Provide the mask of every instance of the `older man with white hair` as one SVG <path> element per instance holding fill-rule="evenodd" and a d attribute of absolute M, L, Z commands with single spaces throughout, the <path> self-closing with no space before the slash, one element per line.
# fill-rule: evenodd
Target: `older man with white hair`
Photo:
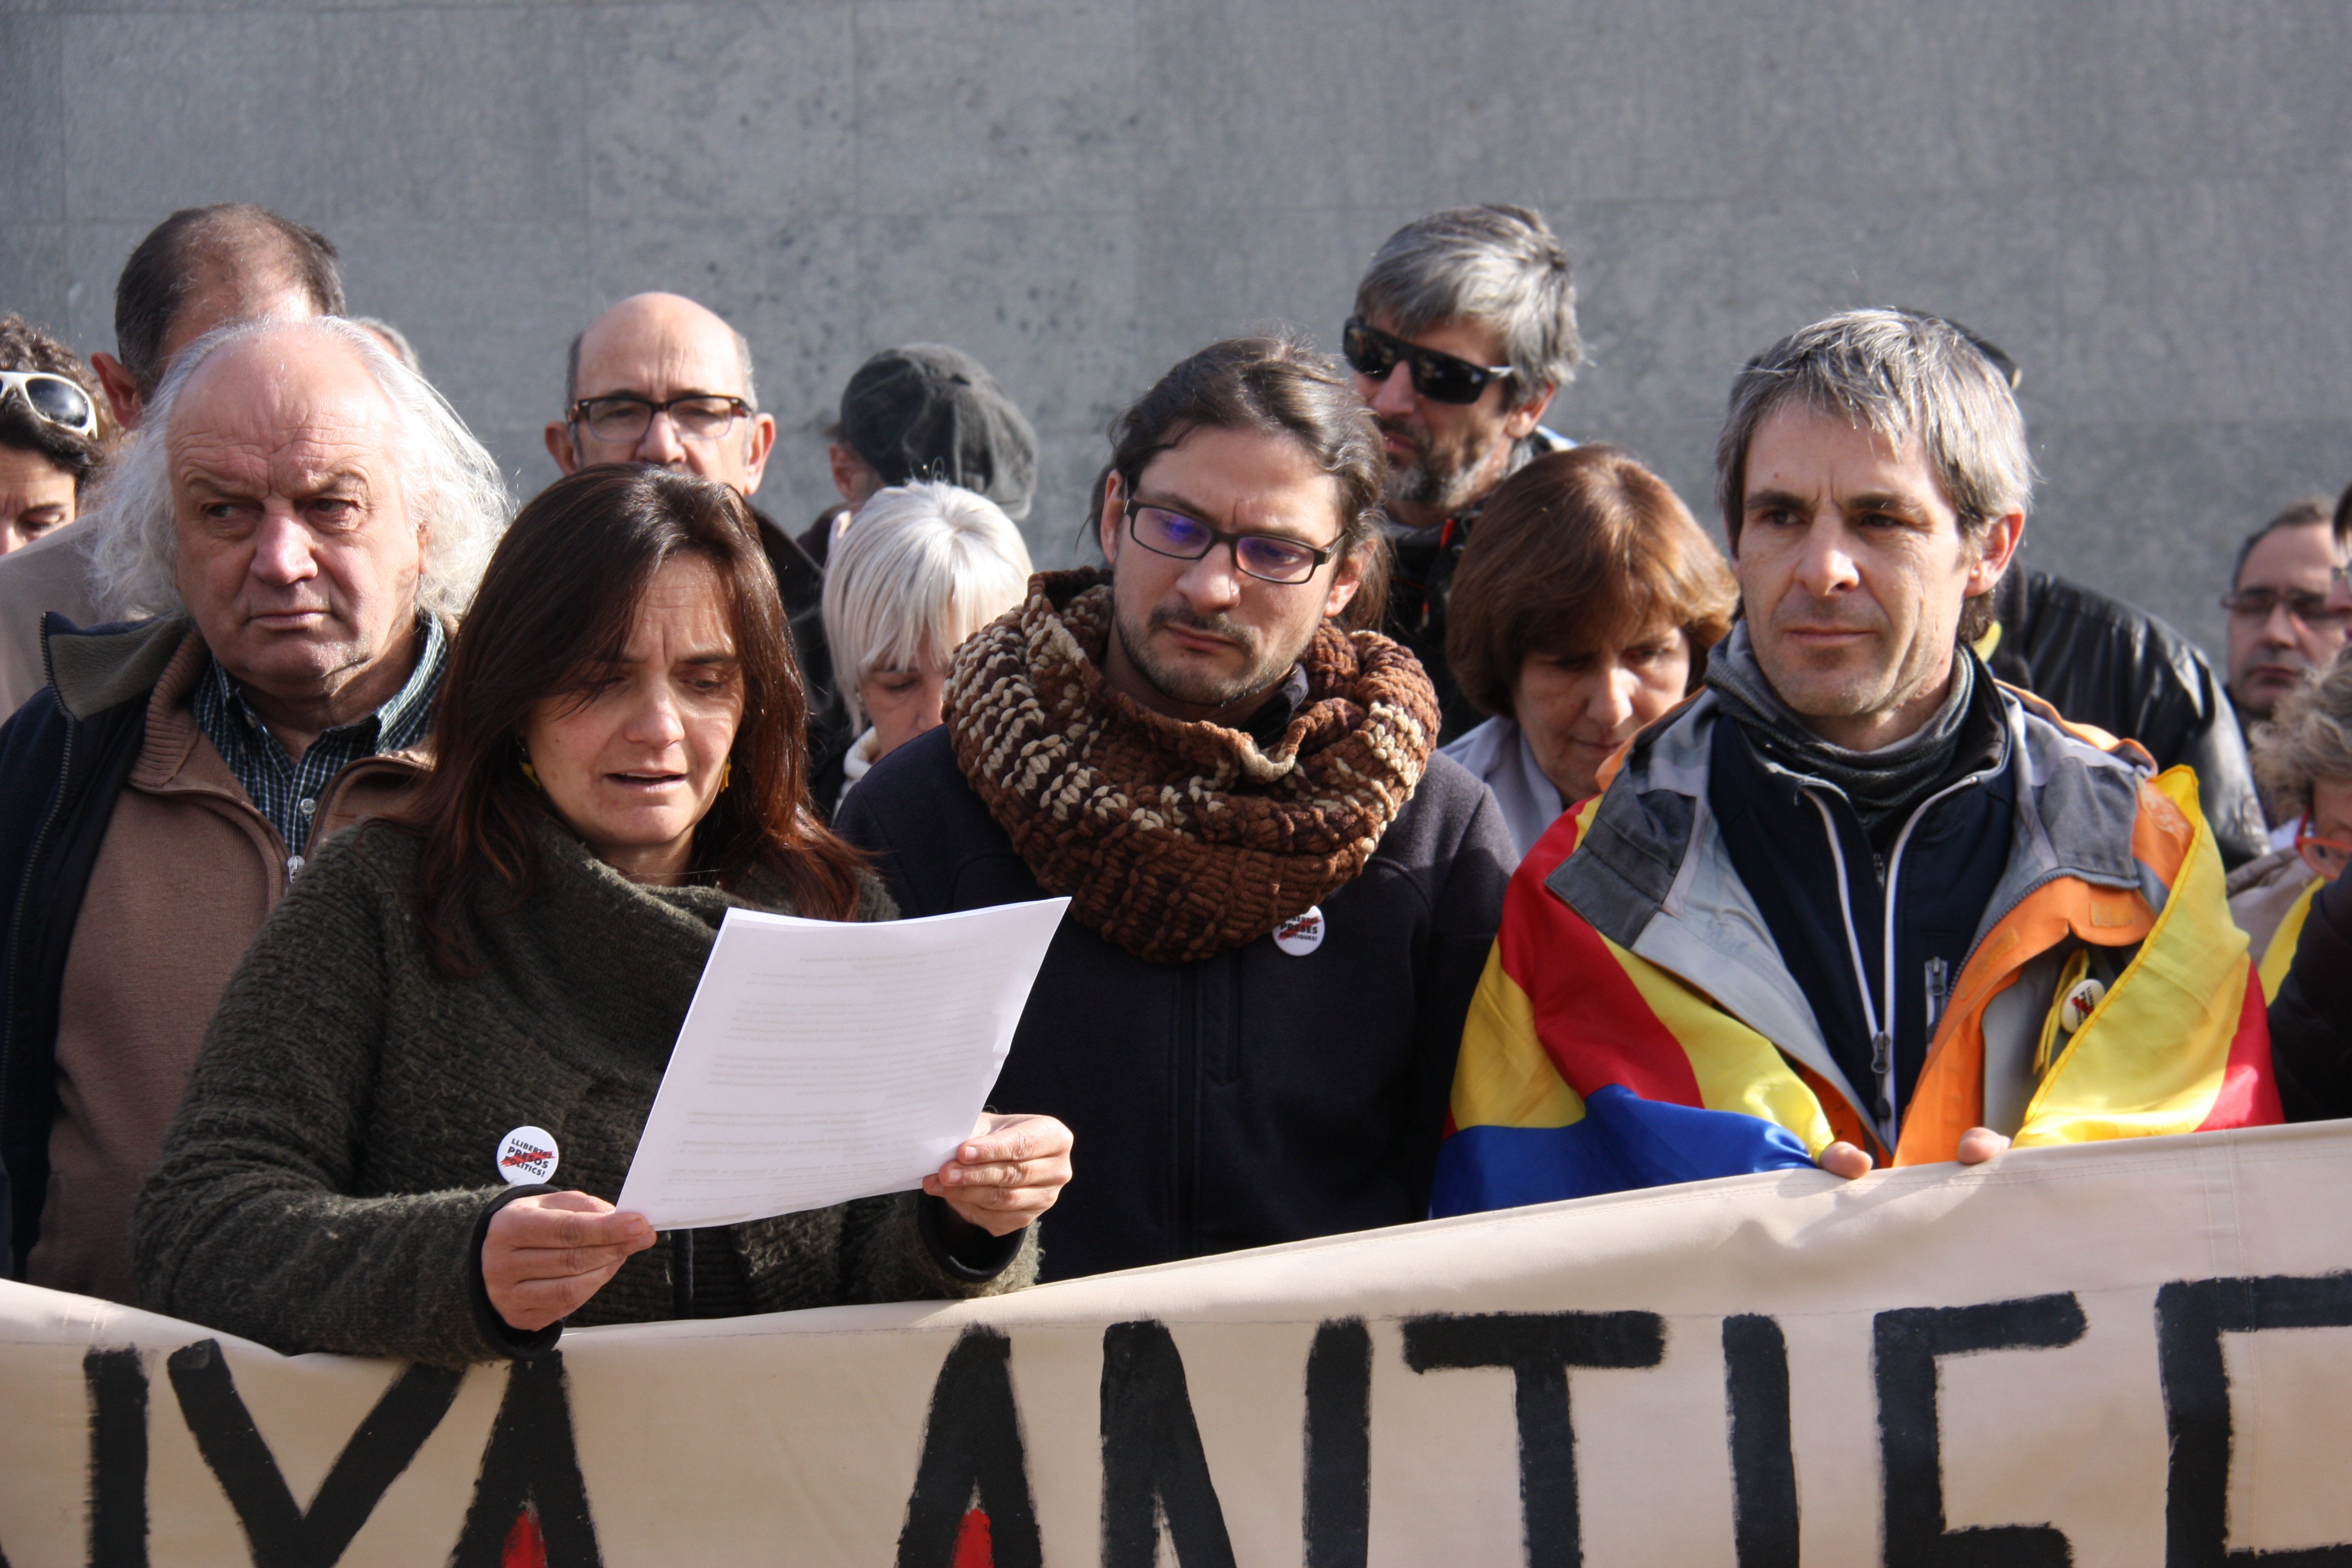
<path fill-rule="evenodd" d="M 0 731 L 0 1165 L 12 1277 L 126 1302 L 133 1297 L 126 1241 L 132 1202 L 159 1150 L 217 996 L 263 920 L 318 845 L 338 826 L 397 802 L 366 759 L 424 743 L 453 617 L 467 604 L 509 510 L 497 468 L 438 395 L 352 322 L 323 319 L 229 325 L 185 349 L 149 406 L 147 422 L 100 495 L 93 560 L 113 608 L 144 619 L 84 632 L 52 616 L 43 628 L 49 683 Z"/>

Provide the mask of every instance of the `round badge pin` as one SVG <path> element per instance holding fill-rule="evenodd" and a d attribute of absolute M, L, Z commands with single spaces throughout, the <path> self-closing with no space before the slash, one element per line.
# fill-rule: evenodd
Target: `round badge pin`
<path fill-rule="evenodd" d="M 560 1162 L 556 1141 L 545 1130 L 526 1124 L 509 1132 L 500 1142 L 495 1157 L 498 1174 L 509 1184 L 525 1184 L 547 1182 L 554 1173 Z"/>
<path fill-rule="evenodd" d="M 2078 1031 L 2105 994 L 2105 985 L 2096 978 L 2086 977 L 2069 991 L 2063 1004 L 2060 1021 L 2063 1028 L 2070 1034 Z"/>
<path fill-rule="evenodd" d="M 1327 922 L 1318 905 L 1278 926 L 1273 934 L 1276 946 L 1285 953 L 1294 956 L 1303 956 L 1313 953 L 1323 942 L 1327 930 Z"/>

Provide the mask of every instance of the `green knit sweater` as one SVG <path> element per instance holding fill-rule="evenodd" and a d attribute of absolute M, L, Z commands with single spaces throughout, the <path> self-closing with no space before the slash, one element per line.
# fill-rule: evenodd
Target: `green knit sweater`
<path fill-rule="evenodd" d="M 456 1367 L 538 1347 L 490 1314 L 478 1280 L 478 1226 L 504 1194 L 493 1154 L 507 1131 L 529 1124 L 551 1131 L 561 1152 L 554 1184 L 615 1199 L 724 910 L 735 904 L 791 913 L 789 901 L 761 879 L 736 889 L 646 888 L 628 881 L 551 823 L 541 829 L 540 885 L 520 910 L 472 921 L 480 975 L 453 980 L 427 956 L 412 887 L 420 840 L 378 823 L 345 834 L 311 861 L 273 913 L 226 989 L 133 1225 L 132 1260 L 145 1305 L 281 1349 L 394 1356 Z M 959 1263 L 940 1243 L 934 1200 L 904 1194 L 701 1233 L 702 1268 L 719 1260 L 760 1310 L 994 1293 L 1034 1279 L 1035 1226 L 976 1268 Z M 673 1315 L 668 1247 L 634 1256 L 571 1321 L 584 1324 L 653 1321 Z M 889 919 L 888 897 L 867 878 L 857 918 Z M 708 1258 L 715 1237 L 735 1256 Z"/>

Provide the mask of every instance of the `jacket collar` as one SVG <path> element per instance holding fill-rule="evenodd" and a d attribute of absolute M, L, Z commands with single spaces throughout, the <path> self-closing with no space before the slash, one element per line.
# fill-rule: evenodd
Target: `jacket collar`
<path fill-rule="evenodd" d="M 84 630 L 53 611 L 43 616 L 41 634 L 49 682 L 60 705 L 71 718 L 80 721 L 151 692 L 187 638 L 192 624 L 184 616 L 164 616 L 139 622 L 99 626 Z"/>
<path fill-rule="evenodd" d="M 1545 885 L 1606 939 L 1683 978 L 1861 1103 L 1837 1068 L 1806 999 L 1782 963 L 1758 904 L 1733 868 L 1707 800 L 1713 726 L 1727 718 L 1714 692 L 1705 692 L 1635 739 L 1622 767 L 1594 809 L 1576 850 L 1547 879 Z M 2008 766 L 2016 770 L 2016 806 L 2007 863 L 1979 926 L 1978 939 L 2033 889 L 2062 877 L 2142 891 L 2160 910 L 2164 887 L 2133 855 L 2132 839 L 2147 758 L 2136 746 L 2102 750 L 2062 729 L 2039 701 L 1999 687 L 2002 720 L 2009 731 Z"/>

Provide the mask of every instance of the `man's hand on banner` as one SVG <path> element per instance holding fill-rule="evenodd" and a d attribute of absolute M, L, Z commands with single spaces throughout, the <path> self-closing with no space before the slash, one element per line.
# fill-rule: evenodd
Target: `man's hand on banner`
<path fill-rule="evenodd" d="M 503 1321 L 519 1331 L 532 1333 L 571 1314 L 595 1294 L 629 1257 L 654 1245 L 656 1232 L 640 1214 L 616 1212 L 611 1204 L 585 1193 L 574 1191 L 528 1195 L 507 1204 L 491 1217 L 483 1243 L 481 1265 L 490 1304 Z"/>
<path fill-rule="evenodd" d="M 1023 1228 L 1053 1205 L 1071 1174 L 1072 1131 L 1051 1116 L 982 1113 L 971 1140 L 959 1146 L 954 1159 L 923 1180 L 923 1191 L 945 1201 L 956 1217 L 1000 1237 Z"/>
<path fill-rule="evenodd" d="M 1850 1180 L 1866 1174 L 1874 1167 L 1872 1154 L 1850 1142 L 1839 1141 L 1827 1145 L 1817 1157 L 1817 1165 L 1826 1173 Z M 1989 1128 L 1976 1127 L 1963 1133 L 1957 1145 L 1956 1159 L 1960 1165 L 1973 1165 L 1987 1162 L 2011 1146 L 2011 1139 Z"/>

